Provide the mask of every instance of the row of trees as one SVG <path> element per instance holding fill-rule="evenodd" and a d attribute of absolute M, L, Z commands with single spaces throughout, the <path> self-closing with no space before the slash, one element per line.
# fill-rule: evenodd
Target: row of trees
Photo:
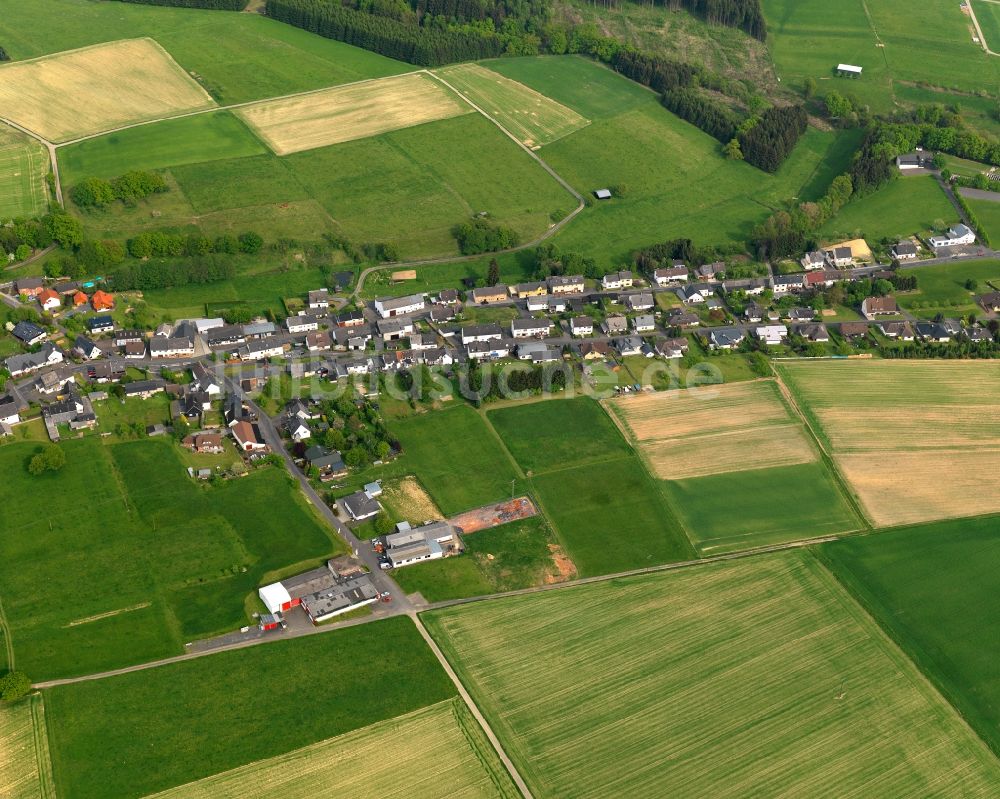
<path fill-rule="evenodd" d="M 134 170 L 110 180 L 90 177 L 70 189 L 70 197 L 79 208 L 103 208 L 118 200 L 128 205 L 133 205 L 136 201 L 152 194 L 165 192 L 169 189 L 161 174 L 155 172 Z"/>
<path fill-rule="evenodd" d="M 460 223 L 453 228 L 452 232 L 457 241 L 462 254 L 470 255 L 503 250 L 516 246 L 519 240 L 516 232 L 509 228 L 495 224 L 485 217 L 478 217 L 472 220 Z"/>
<path fill-rule="evenodd" d="M 590 279 L 596 279 L 602 276 L 603 272 L 594 259 L 574 252 L 562 253 L 556 244 L 546 242 L 536 248 L 534 255 L 536 264 L 535 275 L 537 279 L 542 280 L 552 276 L 581 274 Z"/>
<path fill-rule="evenodd" d="M 246 6 L 246 0 L 120 0 L 124 2 L 161 6 L 236 11 L 242 11 Z"/>
<path fill-rule="evenodd" d="M 165 257 L 189 257 L 202 256 L 214 253 L 233 255 L 238 253 L 257 254 L 263 245 L 263 238 L 255 232 L 247 232 L 237 236 L 226 234 L 213 239 L 197 234 L 185 234 L 157 231 L 155 232 L 143 232 L 127 242 L 128 254 L 134 258 Z"/>
<path fill-rule="evenodd" d="M 141 262 L 127 262 L 117 269 L 107 275 L 106 281 L 109 290 L 117 292 L 135 290 L 141 291 L 174 287 L 190 284 L 208 283 L 231 279 L 237 275 L 236 263 L 231 255 L 212 254 L 183 260 L 161 260 L 157 259 Z"/>
<path fill-rule="evenodd" d="M 734 138 L 738 122 L 736 115 L 727 107 L 692 88 L 678 88 L 667 91 L 662 95 L 661 102 L 669 110 L 678 116 L 694 125 L 723 143 L 727 143 Z"/>
<path fill-rule="evenodd" d="M 767 172 L 774 172 L 791 152 L 807 127 L 807 115 L 805 110 L 800 104 L 790 106 L 773 106 L 765 110 L 754 123 L 741 131 L 738 136 L 738 140 L 743 159 L 749 163 Z"/>
<path fill-rule="evenodd" d="M 616 52 L 610 62 L 614 70 L 636 82 L 643 84 L 661 93 L 675 88 L 691 86 L 699 70 L 692 65 L 658 56 L 640 52 L 631 48 L 623 48 Z"/>
<path fill-rule="evenodd" d="M 957 202 L 962 209 L 971 226 L 973 227 L 981 243 L 988 247 L 992 246 L 987 228 L 983 225 L 982 221 L 963 195 L 957 191 L 953 193 Z"/>
<path fill-rule="evenodd" d="M 682 6 L 694 14 L 702 17 L 711 23 L 741 29 L 758 40 L 765 41 L 767 33 L 766 23 L 760 0 L 661 0 L 662 4 L 672 7 Z"/>
<path fill-rule="evenodd" d="M 566 387 L 566 369 L 560 364 L 541 365 L 532 367 L 517 367 L 504 369 L 504 379 L 499 381 L 494 374 L 487 378 L 483 368 L 475 359 L 469 364 L 468 381 L 473 404 L 478 406 L 483 403 L 506 398 L 507 394 L 503 387 L 515 392 L 559 391 Z"/>

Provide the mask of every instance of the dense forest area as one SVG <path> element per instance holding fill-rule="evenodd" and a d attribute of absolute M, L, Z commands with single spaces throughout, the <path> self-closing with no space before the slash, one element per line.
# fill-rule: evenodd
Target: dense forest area
<path fill-rule="evenodd" d="M 738 140 L 743 158 L 749 163 L 767 172 L 774 172 L 791 152 L 807 127 L 807 115 L 805 109 L 800 105 L 792 106 L 776 106 L 766 109 L 754 123 L 739 133 Z"/>

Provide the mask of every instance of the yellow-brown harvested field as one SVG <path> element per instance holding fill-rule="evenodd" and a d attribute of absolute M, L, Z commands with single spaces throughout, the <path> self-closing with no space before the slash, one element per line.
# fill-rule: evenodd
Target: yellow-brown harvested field
<path fill-rule="evenodd" d="M 874 524 L 892 525 L 1000 511 L 1000 495 L 989 484 L 1000 463 L 1000 363 L 981 361 L 854 361 L 846 362 L 800 362 L 783 365 L 780 372 L 827 443 L 838 466 L 855 491 Z"/>
<path fill-rule="evenodd" d="M 588 120 L 573 110 L 518 82 L 477 64 L 462 64 L 435 71 L 450 85 L 493 118 L 506 130 L 527 146 L 536 149 L 559 139 L 589 124 Z"/>
<path fill-rule="evenodd" d="M 279 156 L 373 136 L 395 130 L 473 112 L 472 108 L 440 83 L 423 72 L 402 75 L 333 88 L 294 97 L 258 103 L 241 109 L 237 112 Z"/>
<path fill-rule="evenodd" d="M 280 756 L 255 763 L 156 794 L 157 799 L 265 799 L 276 795 L 317 799 L 370 796 L 385 799 L 433 799 L 451 797 L 467 799 L 512 799 L 519 794 L 461 699 L 453 699 Z"/>
<path fill-rule="evenodd" d="M 816 454 L 800 423 L 791 416 L 773 381 L 759 380 L 678 391 L 652 392 L 618 398 L 611 401 L 612 410 L 623 422 L 656 475 L 662 479 L 677 479 L 806 463 L 816 460 Z"/>
<path fill-rule="evenodd" d="M 442 518 L 442 514 L 418 479 L 411 475 L 392 482 L 386 482 L 383 487 L 382 501 L 400 517 L 416 523 Z"/>
<path fill-rule="evenodd" d="M 213 99 L 152 39 L 142 38 L 112 42 L 0 66 L 0 115 L 53 142 L 63 142 L 139 122 L 167 117 L 215 106 Z"/>
<path fill-rule="evenodd" d="M 0 706 L 0 795 L 6 799 L 35 799 L 52 795 L 52 784 L 41 695 L 19 700 L 16 704 Z"/>
<path fill-rule="evenodd" d="M 789 552 L 469 604 L 432 612 L 422 617 L 536 796 L 606 799 L 610 797 L 683 797 L 687 799 L 742 799 L 746 797 L 804 797 L 828 799 L 995 796 L 1000 774 L 997 759 L 941 695 L 810 552 Z"/>

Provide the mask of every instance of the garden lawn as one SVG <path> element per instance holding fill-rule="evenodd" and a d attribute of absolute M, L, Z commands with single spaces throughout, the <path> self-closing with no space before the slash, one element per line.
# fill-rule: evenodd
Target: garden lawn
<path fill-rule="evenodd" d="M 929 175 L 898 177 L 875 193 L 850 202 L 820 230 L 820 235 L 830 240 L 859 236 L 875 241 L 885 238 L 898 239 L 933 229 L 938 221 L 944 222 L 946 226 L 957 221 L 957 214 L 934 177 Z"/>
<path fill-rule="evenodd" d="M 469 406 L 462 404 L 443 410 L 419 414 L 390 423 L 390 431 L 401 442 L 406 469 L 415 474 L 443 513 L 449 516 L 459 512 L 504 499 L 511 494 L 511 481 L 518 477 L 515 469 L 495 434 L 483 418 Z"/>
<path fill-rule="evenodd" d="M 221 13 L 217 11 L 154 7 L 146 4 L 80 2 L 76 0 L 33 0 L 27 3 L 9 3 L 0 19 L 0 39 L 13 58 L 18 60 L 113 40 L 151 36 L 221 104 L 231 104 L 410 71 L 412 66 L 272 20 L 258 14 Z"/>
<path fill-rule="evenodd" d="M 656 484 L 635 455 L 631 454 L 618 459 L 549 472 L 531 478 L 531 485 L 535 497 L 554 526 L 559 539 L 582 577 L 606 574 L 692 558 L 694 553 L 687 538 Z"/>
<path fill-rule="evenodd" d="M 135 127 L 91 139 L 59 149 L 58 154 L 62 182 L 65 187 L 71 187 L 88 177 L 113 178 L 132 170 L 157 170 L 226 158 L 236 158 L 268 152 L 266 148 L 237 117 L 227 111 L 218 111 Z"/>
<path fill-rule="evenodd" d="M 731 799 L 753 796 L 876 796 L 887 799 L 932 795 L 990 796 L 1000 782 L 1000 764 L 962 719 L 810 553 L 795 551 L 471 604 L 424 614 L 427 625 L 536 797 L 642 796 Z"/>
<path fill-rule="evenodd" d="M 631 449 L 598 402 L 585 396 L 566 400 L 560 399 L 512 405 L 488 412 L 487 417 L 525 473 L 538 473 L 622 457 L 631 453 Z"/>
<path fill-rule="evenodd" d="M 822 462 L 721 474 L 666 482 L 667 488 L 673 506 L 701 555 L 710 555 L 822 536 L 860 529 L 864 525 L 844 498 L 828 469 Z"/>
<path fill-rule="evenodd" d="M 142 796 L 265 758 L 276 756 L 384 719 L 391 718 L 454 696 L 454 687 L 408 618 L 395 618 L 315 636 L 285 640 L 114 677 L 56 687 L 45 692 L 54 773 L 59 795 L 65 799 Z"/>
<path fill-rule="evenodd" d="M 462 556 L 447 558 L 403 568 L 393 572 L 393 577 L 407 594 L 418 590 L 426 600 L 433 602 L 516 590 L 554 582 L 556 575 L 552 558 L 555 540 L 543 517 L 537 516 L 462 536 L 465 552 Z"/>
<path fill-rule="evenodd" d="M 996 244 L 1000 243 L 1000 193 L 995 193 L 995 200 L 981 200 L 967 199 L 970 205 L 986 230 L 991 242 Z"/>
<path fill-rule="evenodd" d="M 931 679 L 995 752 L 1000 752 L 1000 666 L 993 643 L 1000 638 L 1000 594 L 996 580 L 1000 569 L 1000 542 L 996 535 L 998 517 L 982 517 L 973 519 L 939 522 L 851 538 L 825 545 L 819 551 L 824 562 Z"/>

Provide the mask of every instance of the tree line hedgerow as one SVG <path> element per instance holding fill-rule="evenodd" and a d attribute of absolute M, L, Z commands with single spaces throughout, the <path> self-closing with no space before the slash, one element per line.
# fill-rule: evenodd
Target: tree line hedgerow
<path fill-rule="evenodd" d="M 508 249 L 516 246 L 519 242 L 516 232 L 509 228 L 495 224 L 482 217 L 478 217 L 472 220 L 461 223 L 453 229 L 453 233 L 458 243 L 460 252 L 465 255 L 471 255 Z"/>
<path fill-rule="evenodd" d="M 203 9 L 243 11 L 247 4 L 247 0 L 119 0 L 123 2 L 151 5 Z"/>
<path fill-rule="evenodd" d="M 117 200 L 131 206 L 138 200 L 154 194 L 168 191 L 168 187 L 162 175 L 156 172 L 135 170 L 109 180 L 91 177 L 84 180 L 70 190 L 71 199 L 79 208 L 104 208 Z"/>

